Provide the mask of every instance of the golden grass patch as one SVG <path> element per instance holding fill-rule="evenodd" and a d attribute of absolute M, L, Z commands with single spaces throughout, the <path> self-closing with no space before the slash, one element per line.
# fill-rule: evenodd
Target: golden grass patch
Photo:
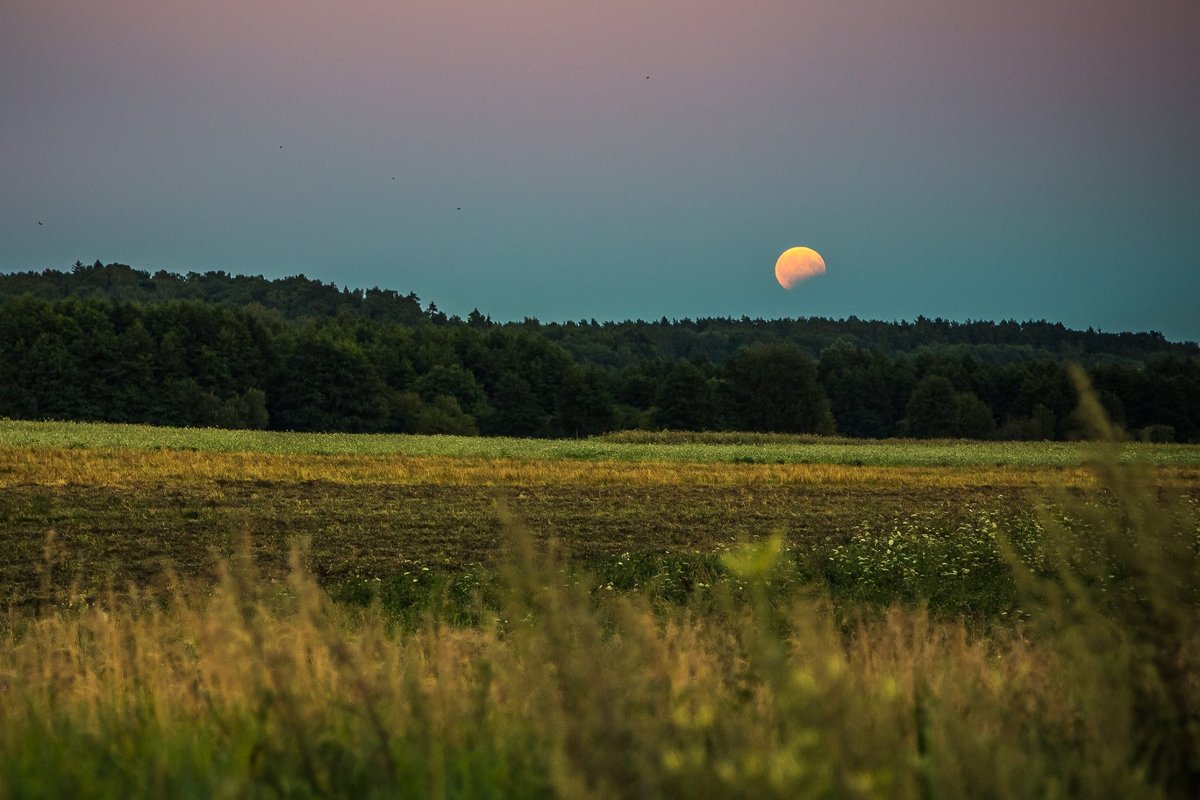
<path fill-rule="evenodd" d="M 372 456 L 206 452 L 167 450 L 40 448 L 0 448 L 0 488 L 23 486 L 143 487 L 154 484 L 188 484 L 233 481 L 297 484 L 302 483 L 474 486 L 536 485 L 594 486 L 616 485 L 679 486 L 783 484 L 841 487 L 866 486 L 903 488 L 1056 487 L 1083 488 L 1095 485 L 1094 477 L 1086 468 L 863 466 L 828 464 L 757 464 L 551 460 L 424 456 Z M 1189 467 L 1159 467 L 1155 473 L 1161 480 L 1174 484 L 1200 483 L 1200 470 Z"/>

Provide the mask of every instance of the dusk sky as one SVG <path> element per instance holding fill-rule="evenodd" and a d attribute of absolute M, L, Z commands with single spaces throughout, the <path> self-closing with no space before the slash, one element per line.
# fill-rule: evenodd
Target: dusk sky
<path fill-rule="evenodd" d="M 569 0 L 322 0 L 0 0 L 0 271 L 69 267 L 75 260 L 129 263 L 137 269 L 310 276 L 346 286 L 395 288 L 463 316 L 475 306 L 499 320 L 826 316 L 885 319 L 1043 319 L 1106 330 L 1159 330 L 1172 339 L 1200 340 L 1200 3 L 1190 0 L 876 0 L 573 1 Z M 819 250 L 828 269 L 786 292 L 774 279 L 778 254 L 798 244 Z"/>

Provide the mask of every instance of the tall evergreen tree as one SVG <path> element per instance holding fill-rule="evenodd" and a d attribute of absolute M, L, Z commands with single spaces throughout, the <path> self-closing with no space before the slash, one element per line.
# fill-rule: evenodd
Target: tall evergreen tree
<path fill-rule="evenodd" d="M 727 419 L 738 429 L 756 431 L 833 433 L 834 424 L 827 397 L 817 380 L 816 364 L 804 351 L 793 345 L 778 344 L 754 346 L 741 351 L 724 365 L 724 393 Z"/>
<path fill-rule="evenodd" d="M 931 374 L 922 378 L 915 388 L 906 406 L 906 413 L 902 427 L 906 435 L 919 438 L 942 437 L 951 437 L 957 435 L 957 399 L 953 383 L 943 375 Z"/>

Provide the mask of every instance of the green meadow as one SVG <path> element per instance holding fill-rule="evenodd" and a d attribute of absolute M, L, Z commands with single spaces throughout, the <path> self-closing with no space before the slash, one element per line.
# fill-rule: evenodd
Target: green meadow
<path fill-rule="evenodd" d="M 531 439 L 475 436 L 306 433 L 160 427 L 121 424 L 0 420 L 0 446 L 123 449 L 154 449 L 295 454 L 378 456 L 394 455 L 486 458 L 745 463 L 802 463 L 868 466 L 973 466 L 1067 467 L 1080 465 L 1087 451 L 1074 442 L 993 442 L 958 440 L 869 440 L 801 435 L 738 433 L 621 432 L 585 439 Z M 1120 446 L 1120 461 L 1139 461 L 1166 466 L 1200 466 L 1200 445 L 1125 442 Z"/>
<path fill-rule="evenodd" d="M 1192 797 L 1200 788 L 1200 447 L 1181 445 L 871 441 L 740 434 L 621 434 L 582 440 L 271 433 L 0 420 L 0 587 L 6 600 L 0 649 L 0 798 L 81 796 L 308 797 Z"/>

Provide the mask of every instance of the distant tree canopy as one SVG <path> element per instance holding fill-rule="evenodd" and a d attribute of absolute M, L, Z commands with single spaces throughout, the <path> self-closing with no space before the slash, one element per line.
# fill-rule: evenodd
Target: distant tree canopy
<path fill-rule="evenodd" d="M 817 380 L 817 365 L 797 346 L 785 344 L 751 346 L 739 351 L 724 363 L 722 388 L 725 399 L 725 418 L 733 429 L 766 432 L 776 431 L 833 434 L 835 429 L 826 393 Z"/>
<path fill-rule="evenodd" d="M 921 319 L 914 322 L 719 319 L 608 323 L 496 323 L 475 309 L 465 321 L 393 290 L 345 290 L 300 276 L 278 280 L 214 273 L 179 275 L 98 264 L 69 271 L 0 275 L 0 416 L 303 430 L 382 431 L 533 436 L 583 436 L 626 427 L 836 433 L 857 437 L 1069 438 L 1080 435 L 1067 363 L 1084 363 L 1112 420 L 1133 434 L 1158 441 L 1200 441 L 1200 351 L 1194 343 L 1170 343 L 1157 334 L 1106 334 L 1074 331 L 1048 323 L 959 323 Z"/>
<path fill-rule="evenodd" d="M 29 296 L 46 299 L 75 297 L 146 303 L 174 300 L 194 300 L 231 309 L 255 305 L 277 312 L 286 318 L 327 317 L 347 312 L 374 321 L 414 324 L 430 319 L 431 313 L 422 309 L 416 294 L 401 295 L 396 291 L 376 288 L 365 290 L 342 289 L 301 275 L 272 280 L 259 276 L 231 275 L 223 271 L 191 272 L 183 275 L 162 271 L 151 273 L 116 263 L 104 265 L 97 261 L 89 266 L 77 261 L 70 271 L 49 270 L 0 275 L 0 297 Z"/>

